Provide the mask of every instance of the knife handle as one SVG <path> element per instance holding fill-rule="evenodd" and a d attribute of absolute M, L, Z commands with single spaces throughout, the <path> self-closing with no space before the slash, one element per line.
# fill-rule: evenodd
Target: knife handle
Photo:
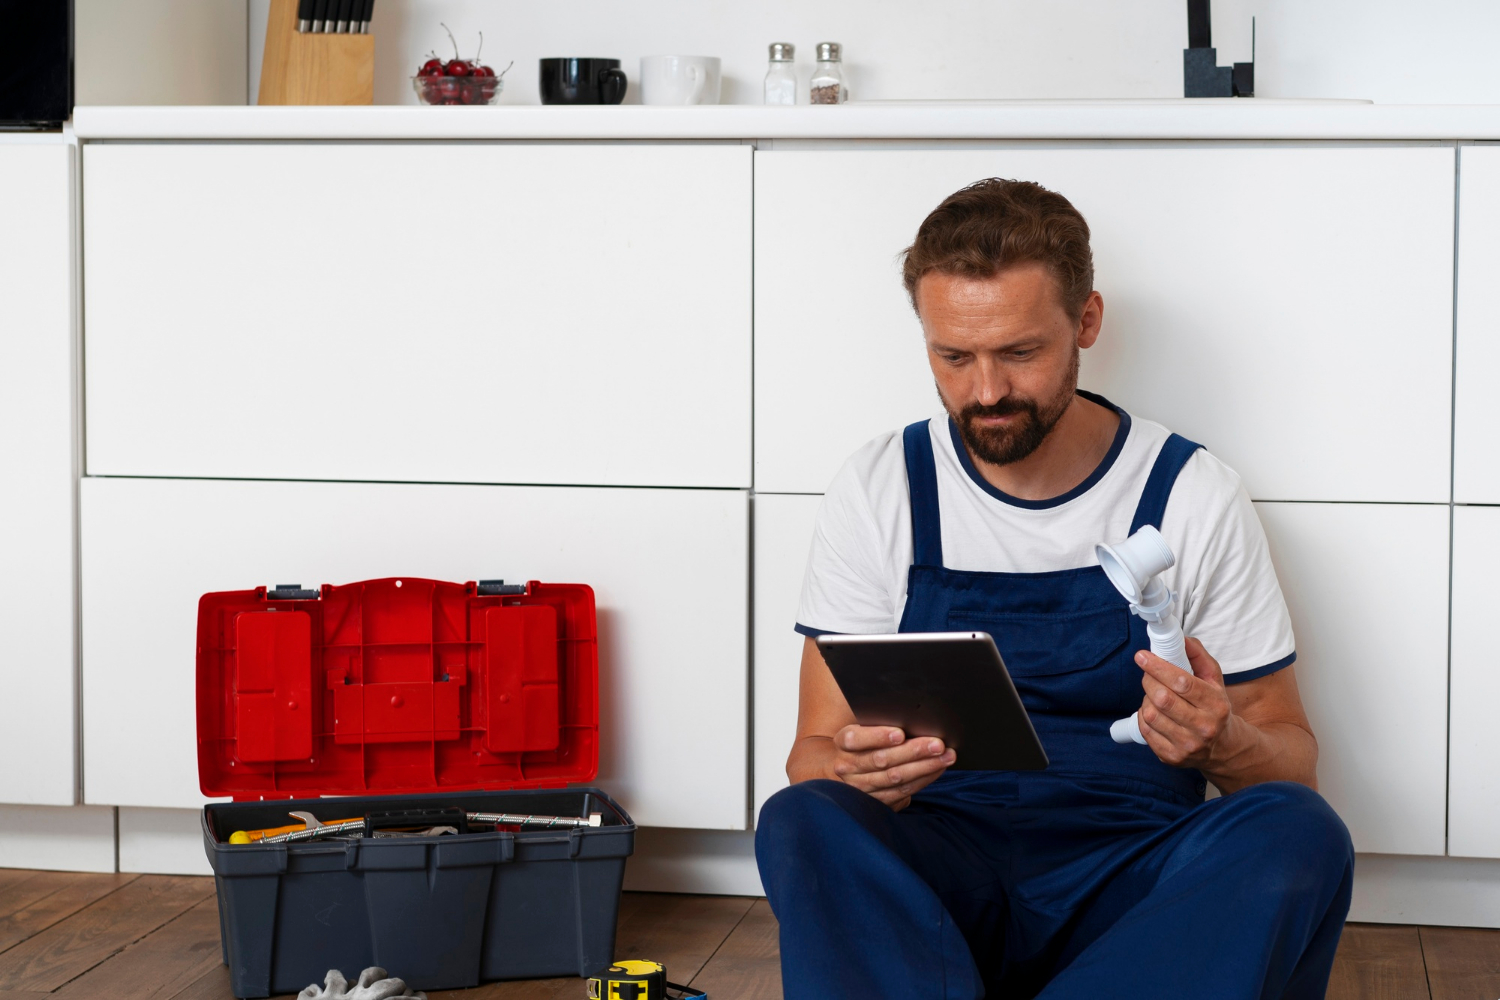
<path fill-rule="evenodd" d="M 314 0 L 310 30 L 315 33 L 324 33 L 327 21 L 329 0 Z"/>

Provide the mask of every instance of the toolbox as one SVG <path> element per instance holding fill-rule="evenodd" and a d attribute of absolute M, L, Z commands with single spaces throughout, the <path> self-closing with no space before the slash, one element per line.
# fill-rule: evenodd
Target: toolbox
<path fill-rule="evenodd" d="M 483 981 L 591 974 L 612 961 L 619 894 L 636 827 L 627 812 L 600 790 L 576 785 L 596 777 L 598 757 L 598 665 L 593 592 L 587 585 L 481 581 L 462 584 L 391 577 L 309 591 L 290 585 L 205 594 L 198 608 L 196 679 L 199 777 L 202 794 L 235 800 L 205 806 L 201 819 L 205 848 L 216 882 L 223 952 L 237 998 L 296 992 L 338 967 L 348 975 L 377 964 L 421 990 L 473 986 Z M 309 812 L 318 822 L 365 818 L 356 832 L 295 842 L 230 843 L 233 834 L 299 824 L 292 812 Z M 463 817 L 494 813 L 598 818 L 562 830 L 504 822 L 470 830 Z"/>

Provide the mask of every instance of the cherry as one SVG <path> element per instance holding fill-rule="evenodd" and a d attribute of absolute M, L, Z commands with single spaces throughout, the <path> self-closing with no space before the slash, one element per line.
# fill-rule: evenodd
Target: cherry
<path fill-rule="evenodd" d="M 434 57 L 426 61 L 419 69 L 417 75 L 421 77 L 434 77 L 443 75 L 444 66 L 443 61 L 439 58 Z"/>
<path fill-rule="evenodd" d="M 452 77 L 466 77 L 472 75 L 472 68 L 469 63 L 461 59 L 454 59 L 446 63 L 444 67 L 444 75 Z"/>
<path fill-rule="evenodd" d="M 490 78 L 496 77 L 494 71 L 491 67 L 480 64 L 473 65 L 471 75 L 475 77 Z"/>

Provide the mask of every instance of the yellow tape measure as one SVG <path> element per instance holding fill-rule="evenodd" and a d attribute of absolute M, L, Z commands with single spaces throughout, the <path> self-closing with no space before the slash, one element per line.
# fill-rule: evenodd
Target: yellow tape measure
<path fill-rule="evenodd" d="M 615 963 L 588 981 L 588 999 L 593 1000 L 680 1000 L 706 1000 L 707 993 L 666 981 L 666 969 L 662 964 L 647 960 L 623 960 Z"/>

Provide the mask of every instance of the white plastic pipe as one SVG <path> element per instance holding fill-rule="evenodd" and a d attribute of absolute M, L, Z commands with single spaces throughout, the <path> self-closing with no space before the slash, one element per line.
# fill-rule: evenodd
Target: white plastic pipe
<path fill-rule="evenodd" d="M 1101 544 L 1096 546 L 1096 554 L 1109 580 L 1130 604 L 1130 610 L 1146 622 L 1151 652 L 1191 674 L 1192 670 L 1185 649 L 1185 638 L 1179 620 L 1172 610 L 1175 596 L 1160 579 L 1160 574 L 1175 564 L 1175 556 L 1155 527 L 1146 524 L 1123 542 L 1113 545 Z M 1140 731 L 1137 712 L 1110 725 L 1110 734 L 1116 743 L 1147 743 Z"/>

